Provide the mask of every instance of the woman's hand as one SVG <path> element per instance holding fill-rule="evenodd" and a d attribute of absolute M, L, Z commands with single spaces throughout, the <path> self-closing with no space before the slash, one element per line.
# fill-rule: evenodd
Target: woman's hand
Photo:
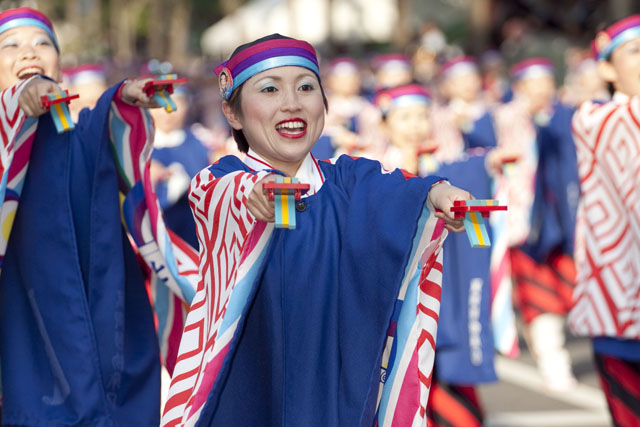
<path fill-rule="evenodd" d="M 257 182 L 247 200 L 247 207 L 252 215 L 258 220 L 266 222 L 274 222 L 275 218 L 274 201 L 270 201 L 267 196 L 263 191 L 262 185 L 263 183 L 275 181 L 276 175 L 271 174 Z"/>
<path fill-rule="evenodd" d="M 142 108 L 157 108 L 161 106 L 151 97 L 147 96 L 143 89 L 146 83 L 153 79 L 148 78 L 144 79 L 140 79 L 128 80 L 123 83 L 122 92 L 121 90 L 122 99 L 125 103 Z"/>
<path fill-rule="evenodd" d="M 487 154 L 485 161 L 485 165 L 487 170 L 489 174 L 494 176 L 497 175 L 502 174 L 502 167 L 505 161 L 511 161 L 519 159 L 522 155 L 522 152 L 519 150 L 515 150 L 511 148 L 499 147 L 491 149 Z"/>
<path fill-rule="evenodd" d="M 55 82 L 38 76 L 34 78 L 26 84 L 22 91 L 18 100 L 19 106 L 28 117 L 37 117 L 47 112 L 49 110 L 43 106 L 41 97 L 49 93 L 61 92 L 60 86 Z"/>
<path fill-rule="evenodd" d="M 428 199 L 436 210 L 435 217 L 445 220 L 447 229 L 456 232 L 464 231 L 463 218 L 455 218 L 450 209 L 453 207 L 453 202 L 457 200 L 473 200 L 474 198 L 469 192 L 450 185 L 446 182 L 440 182 L 433 185 L 430 189 Z"/>

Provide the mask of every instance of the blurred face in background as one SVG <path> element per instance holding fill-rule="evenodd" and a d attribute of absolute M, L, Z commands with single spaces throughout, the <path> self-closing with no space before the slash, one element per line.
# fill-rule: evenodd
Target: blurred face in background
<path fill-rule="evenodd" d="M 514 83 L 514 92 L 526 102 L 530 113 L 534 114 L 548 108 L 553 102 L 555 94 L 555 82 L 553 76 L 542 76 L 538 77 L 526 78 Z"/>
<path fill-rule="evenodd" d="M 576 76 L 576 83 L 580 89 L 581 93 L 582 93 L 581 100 L 588 100 L 593 99 L 602 92 L 608 90 L 605 82 L 601 77 L 596 67 L 591 67 L 580 71 Z"/>
<path fill-rule="evenodd" d="M 326 80 L 328 92 L 332 95 L 339 96 L 347 98 L 359 95 L 361 87 L 361 78 L 359 73 L 356 69 L 350 72 L 342 72 L 332 73 L 328 75 Z"/>
<path fill-rule="evenodd" d="M 411 83 L 413 76 L 410 68 L 396 67 L 384 67 L 375 74 L 376 82 L 379 87 L 390 88 Z"/>
<path fill-rule="evenodd" d="M 468 103 L 475 101 L 480 95 L 482 87 L 482 82 L 479 73 L 465 73 L 465 74 L 450 77 L 445 80 L 442 85 L 442 93 L 448 100 L 459 99 Z"/>
<path fill-rule="evenodd" d="M 601 75 L 606 81 L 611 82 L 616 90 L 631 96 L 640 96 L 640 37 L 637 37 L 622 44 L 613 51 L 609 61 L 599 61 L 599 68 Z"/>
<path fill-rule="evenodd" d="M 60 72 L 59 55 L 49 35 L 43 30 L 34 26 L 21 26 L 6 31 L 0 34 L 0 90 L 16 85 L 20 80 L 28 78 L 36 74 L 42 74 L 56 81 L 60 81 Z"/>
<path fill-rule="evenodd" d="M 426 105 L 410 105 L 393 109 L 387 116 L 385 120 L 383 129 L 389 138 L 392 144 L 400 148 L 417 148 L 429 138 L 432 129 L 430 115 L 430 107 Z"/>
<path fill-rule="evenodd" d="M 182 129 L 184 127 L 189 105 L 186 96 L 175 94 L 172 97 L 177 107 L 177 110 L 171 113 L 166 112 L 164 108 L 158 108 L 150 109 L 149 111 L 153 118 L 155 127 L 158 131 L 165 133 L 169 133 L 173 131 Z"/>

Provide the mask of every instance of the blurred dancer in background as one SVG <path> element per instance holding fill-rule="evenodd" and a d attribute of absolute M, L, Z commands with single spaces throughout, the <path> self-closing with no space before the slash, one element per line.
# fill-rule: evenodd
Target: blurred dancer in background
<path fill-rule="evenodd" d="M 382 162 L 383 166 L 389 170 L 400 168 L 412 174 L 423 176 L 435 172 L 435 163 L 431 163 L 429 170 L 421 170 L 419 161 L 420 153 L 426 150 L 432 152 L 435 146 L 431 138 L 432 127 L 430 106 L 431 102 L 431 97 L 428 91 L 419 84 L 410 84 L 381 91 L 376 97 L 376 104 L 380 109 L 382 116 L 381 128 L 388 141 Z"/>
<path fill-rule="evenodd" d="M 172 97 L 177 107 L 176 111 L 169 113 L 162 109 L 157 109 L 150 111 L 156 128 L 151 166 L 151 179 L 155 185 L 155 189 L 167 226 L 193 247 L 198 249 L 198 243 L 193 216 L 190 209 L 187 196 L 187 191 L 192 178 L 203 168 L 209 164 L 209 151 L 191 131 L 186 121 L 189 111 L 189 94 L 185 85 L 176 88 Z"/>
<path fill-rule="evenodd" d="M 68 89 L 70 93 L 76 94 L 80 97 L 69 104 L 69 109 L 72 116 L 73 120 L 77 122 L 81 110 L 85 108 L 93 109 L 98 100 L 107 88 L 107 77 L 104 65 L 90 63 L 63 70 L 63 82 Z"/>
<path fill-rule="evenodd" d="M 324 131 L 322 135 L 312 150 L 315 158 L 324 159 L 332 158 L 337 154 L 350 154 L 359 155 L 361 151 L 366 150 L 367 138 L 361 136 L 367 133 L 366 128 L 371 129 L 371 123 L 375 124 L 379 118 L 371 104 L 361 95 L 361 72 L 359 64 L 353 59 L 345 57 L 339 57 L 329 63 L 324 80 L 326 82 L 329 111 L 326 118 Z"/>
<path fill-rule="evenodd" d="M 565 348 L 564 318 L 570 307 L 575 274 L 571 256 L 573 248 L 573 233 L 578 194 L 575 152 L 570 130 L 571 110 L 556 103 L 552 63 L 544 58 L 533 58 L 518 63 L 512 68 L 514 99 L 495 111 L 499 145 L 518 154 L 512 173 L 505 175 L 509 207 L 507 226 L 511 251 L 511 266 L 515 284 L 516 303 L 526 325 L 526 336 L 546 387 L 552 390 L 568 390 L 577 383 L 571 371 L 569 355 Z"/>
<path fill-rule="evenodd" d="M 496 140 L 492 116 L 484 103 L 482 95 L 482 82 L 479 70 L 474 59 L 466 56 L 460 56 L 444 63 L 440 71 L 440 92 L 443 98 L 443 104 L 434 109 L 434 122 L 439 124 L 435 128 L 434 136 L 442 151 L 450 152 L 449 161 L 454 160 L 458 153 L 469 148 L 480 147 L 496 147 Z"/>
<path fill-rule="evenodd" d="M 395 53 L 390 54 L 379 54 L 373 57 L 371 64 L 375 74 L 375 89 L 380 90 L 408 84 L 413 80 L 412 65 L 410 59 L 403 54 Z"/>

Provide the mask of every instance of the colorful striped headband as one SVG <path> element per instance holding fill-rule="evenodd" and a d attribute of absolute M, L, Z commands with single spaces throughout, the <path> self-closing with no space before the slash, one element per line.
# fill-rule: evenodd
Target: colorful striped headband
<path fill-rule="evenodd" d="M 597 35 L 593 45 L 599 60 L 608 60 L 615 49 L 622 44 L 630 40 L 640 36 L 640 15 L 634 15 L 623 19 L 610 26 L 606 30 L 602 31 Z"/>
<path fill-rule="evenodd" d="M 446 79 L 473 73 L 476 74 L 479 72 L 477 64 L 474 58 L 467 56 L 461 56 L 452 59 L 448 61 L 443 64 L 440 70 L 440 75 L 442 79 Z"/>
<path fill-rule="evenodd" d="M 58 43 L 51 23 L 47 17 L 39 11 L 26 7 L 20 7 L 22 8 L 9 9 L 1 13 L 0 14 L 0 34 L 17 27 L 26 26 L 35 26 L 45 31 L 49 36 L 58 52 L 60 51 Z"/>
<path fill-rule="evenodd" d="M 220 89 L 223 99 L 228 100 L 233 92 L 252 76 L 269 69 L 286 66 L 297 66 L 309 69 L 320 79 L 320 74 L 315 49 L 307 42 L 286 37 L 279 34 L 273 34 L 238 47 L 227 60 L 214 69 L 218 76 Z"/>
<path fill-rule="evenodd" d="M 554 68 L 552 62 L 545 58 L 532 58 L 516 63 L 511 69 L 511 74 L 514 81 L 532 78 L 553 76 L 554 72 Z"/>
<path fill-rule="evenodd" d="M 328 64 L 327 71 L 330 74 L 356 74 L 360 72 L 360 67 L 358 62 L 351 58 L 345 57 L 341 57 L 335 59 Z"/>
<path fill-rule="evenodd" d="M 375 102 L 385 116 L 395 109 L 397 108 L 416 105 L 429 105 L 431 101 L 430 93 L 423 86 L 416 84 L 408 84 L 384 90 L 378 93 L 375 98 Z"/>
<path fill-rule="evenodd" d="M 106 83 L 106 73 L 104 67 L 100 64 L 84 64 L 76 67 L 63 70 L 63 77 L 72 84 L 76 85 L 81 84 L 102 83 Z"/>
<path fill-rule="evenodd" d="M 405 71 L 411 69 L 411 63 L 408 57 L 402 54 L 380 54 L 375 56 L 372 60 L 372 66 L 376 72 L 381 71 L 393 71 L 400 70 Z"/>

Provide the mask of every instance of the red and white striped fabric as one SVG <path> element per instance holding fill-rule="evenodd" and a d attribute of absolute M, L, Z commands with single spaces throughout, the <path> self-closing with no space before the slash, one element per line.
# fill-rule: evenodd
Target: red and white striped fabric
<path fill-rule="evenodd" d="M 640 339 L 640 97 L 629 98 L 618 92 L 610 103 L 600 104 L 589 102 L 582 105 L 573 117 L 573 129 L 577 152 L 582 195 L 578 213 L 578 227 L 576 233 L 577 286 L 574 293 L 574 306 L 569 316 L 569 325 L 576 334 L 594 336 L 604 335 L 632 339 Z"/>
<path fill-rule="evenodd" d="M 402 306 L 395 330 L 395 336 L 388 336 L 383 353 L 377 408 L 378 415 L 376 427 L 418 427 L 427 425 L 426 409 L 431 387 L 435 354 L 435 342 L 439 316 L 442 281 L 443 244 L 448 232 L 444 229 L 444 222 L 435 218 L 425 205 L 415 239 L 411 257 L 404 276 L 396 304 Z M 391 364 L 391 355 L 396 345 L 394 360 Z"/>
<path fill-rule="evenodd" d="M 178 357 L 162 419 L 162 426 L 195 425 L 220 369 L 239 321 L 244 303 L 248 297 L 248 290 L 255 279 L 256 270 L 250 267 L 260 263 L 273 229 L 273 225 L 255 221 L 246 207 L 246 201 L 256 182 L 265 177 L 269 172 L 250 173 L 234 172 L 217 179 L 205 168 L 192 181 L 189 198 L 198 230 L 200 248 L 200 272 L 198 285 L 184 329 Z M 234 307 L 241 309 L 226 313 L 232 298 Z"/>
<path fill-rule="evenodd" d="M 0 116 L 0 135 L 1 139 L 0 156 L 0 170 L 2 178 L 0 182 L 0 225 L 1 229 L 0 238 L 0 266 L 6 252 L 11 229 L 18 205 L 19 198 L 28 167 L 29 159 L 37 125 L 37 120 L 27 118 L 18 105 L 18 99 L 27 82 L 32 79 L 28 79 L 20 82 L 16 85 L 3 91 L 0 95 L 0 101 L 2 105 Z"/>

